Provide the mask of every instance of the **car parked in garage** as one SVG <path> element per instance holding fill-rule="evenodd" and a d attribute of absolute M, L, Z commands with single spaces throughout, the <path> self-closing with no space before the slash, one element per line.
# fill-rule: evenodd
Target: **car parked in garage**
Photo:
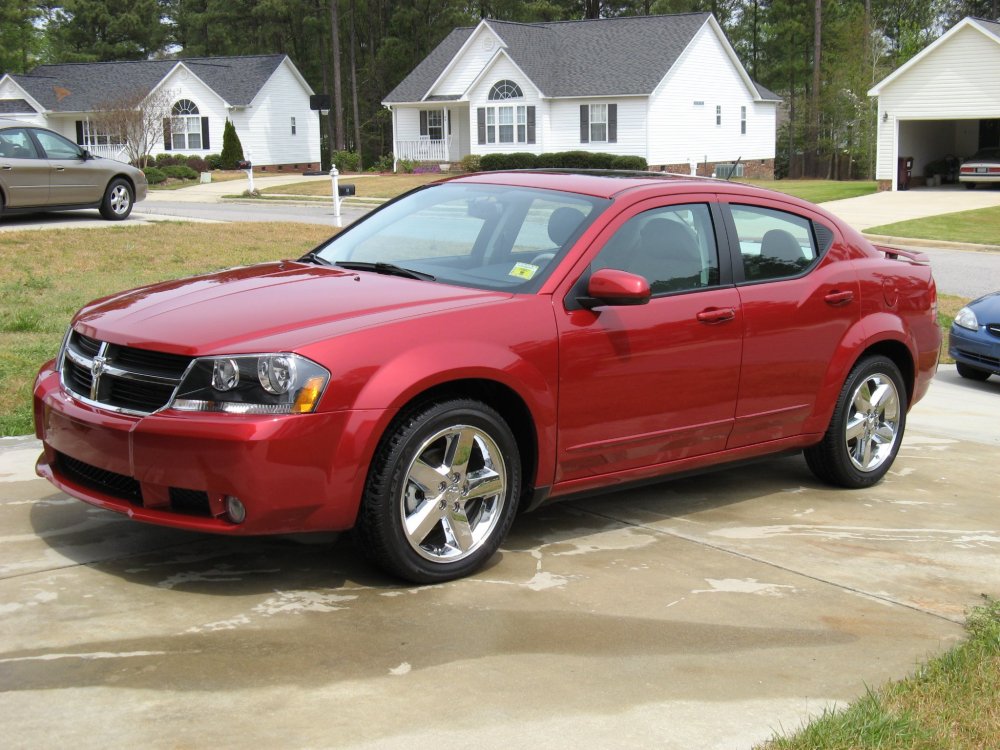
<path fill-rule="evenodd" d="M 1000 182 L 1000 148 L 984 148 L 964 161 L 960 167 L 959 174 L 959 182 L 963 183 L 967 189 L 973 189 L 978 184 L 987 185 Z"/>
<path fill-rule="evenodd" d="M 116 221 L 128 218 L 136 201 L 145 199 L 147 192 L 147 181 L 142 171 L 125 163 L 93 156 L 85 149 L 54 131 L 15 120 L 0 118 L 0 216 L 5 214 L 97 208 L 104 219 Z"/>
<path fill-rule="evenodd" d="M 41 368 L 34 390 L 36 430 L 44 445 L 36 470 L 70 495 L 141 521 L 226 535 L 355 529 L 364 550 L 385 569 L 412 582 L 437 582 L 473 573 L 496 552 L 517 513 L 553 500 L 786 451 L 802 451 L 816 476 L 848 489 L 871 486 L 885 475 L 899 451 L 909 407 L 924 395 L 936 369 L 941 333 L 936 322 L 936 286 L 923 255 L 874 246 L 832 215 L 806 202 L 767 190 L 711 179 L 648 174 L 529 171 L 472 174 L 417 189 L 380 208 L 298 260 L 286 260 L 148 286 L 92 302 L 73 318 L 58 357 Z"/>
<path fill-rule="evenodd" d="M 958 312 L 950 329 L 949 342 L 949 355 L 955 360 L 958 373 L 963 377 L 974 380 L 984 381 L 993 374 L 1000 375 L 1000 292 L 993 292 L 970 303 Z"/>

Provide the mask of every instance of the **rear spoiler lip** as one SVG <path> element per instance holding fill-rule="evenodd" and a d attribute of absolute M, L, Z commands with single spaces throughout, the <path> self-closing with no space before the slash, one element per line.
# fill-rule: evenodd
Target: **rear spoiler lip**
<path fill-rule="evenodd" d="M 875 249 L 885 254 L 890 259 L 897 260 L 901 257 L 910 262 L 919 265 L 930 265 L 931 261 L 928 255 L 922 252 L 883 245 L 875 244 Z"/>

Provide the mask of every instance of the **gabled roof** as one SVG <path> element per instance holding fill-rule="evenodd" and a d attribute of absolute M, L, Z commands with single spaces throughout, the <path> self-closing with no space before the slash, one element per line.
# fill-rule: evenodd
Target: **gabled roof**
<path fill-rule="evenodd" d="M 181 63 L 232 106 L 248 106 L 286 56 L 270 55 L 183 59 L 60 64 L 39 66 L 29 73 L 9 76 L 49 112 L 90 112 L 119 95 L 145 94 L 151 91 Z"/>
<path fill-rule="evenodd" d="M 886 86 L 890 84 L 921 61 L 962 29 L 972 27 L 1000 45 L 1000 23 L 970 16 L 962 20 L 888 76 L 880 81 L 868 91 L 868 96 L 878 96 Z"/>
<path fill-rule="evenodd" d="M 482 21 L 504 42 L 505 51 L 546 97 L 626 96 L 651 94 L 700 30 L 712 18 L 710 13 L 683 14 L 527 24 L 489 20 Z M 438 78 L 478 27 L 454 29 L 385 99 L 384 103 L 417 102 L 426 100 Z M 765 100 L 779 100 L 776 95 L 758 86 L 758 91 Z"/>
<path fill-rule="evenodd" d="M 23 99 L 18 98 L 16 99 L 0 99 L 0 116 L 15 114 L 23 114 L 36 113 L 37 111 L 30 103 Z"/>

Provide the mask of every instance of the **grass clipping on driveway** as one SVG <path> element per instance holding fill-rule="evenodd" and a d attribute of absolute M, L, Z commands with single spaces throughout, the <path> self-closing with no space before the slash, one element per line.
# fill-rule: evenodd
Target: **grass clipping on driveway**
<path fill-rule="evenodd" d="M 299 257 L 334 232 L 330 227 L 299 224 L 263 223 L 250 225 L 177 223 L 160 223 L 149 226 L 91 229 L 9 232 L 0 233 L 0 436 L 18 435 L 31 433 L 31 387 L 39 365 L 56 355 L 72 315 L 87 302 L 111 293 L 163 280 L 269 260 Z"/>
<path fill-rule="evenodd" d="M 762 746 L 766 750 L 984 750 L 998 747 L 1000 735 L 1000 602 L 988 599 L 985 605 L 974 610 L 967 620 L 968 640 L 941 656 L 923 665 L 910 677 L 870 691 L 844 711 L 826 714 L 792 737 L 775 739 Z"/>

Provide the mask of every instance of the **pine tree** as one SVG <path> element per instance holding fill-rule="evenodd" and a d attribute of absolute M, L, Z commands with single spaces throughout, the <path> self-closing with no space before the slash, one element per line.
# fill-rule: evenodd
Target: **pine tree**
<path fill-rule="evenodd" d="M 223 137 L 223 147 L 221 155 L 221 165 L 223 169 L 235 169 L 240 161 L 244 161 L 244 152 L 239 138 L 235 128 L 231 121 L 227 118 L 224 128 Z"/>

